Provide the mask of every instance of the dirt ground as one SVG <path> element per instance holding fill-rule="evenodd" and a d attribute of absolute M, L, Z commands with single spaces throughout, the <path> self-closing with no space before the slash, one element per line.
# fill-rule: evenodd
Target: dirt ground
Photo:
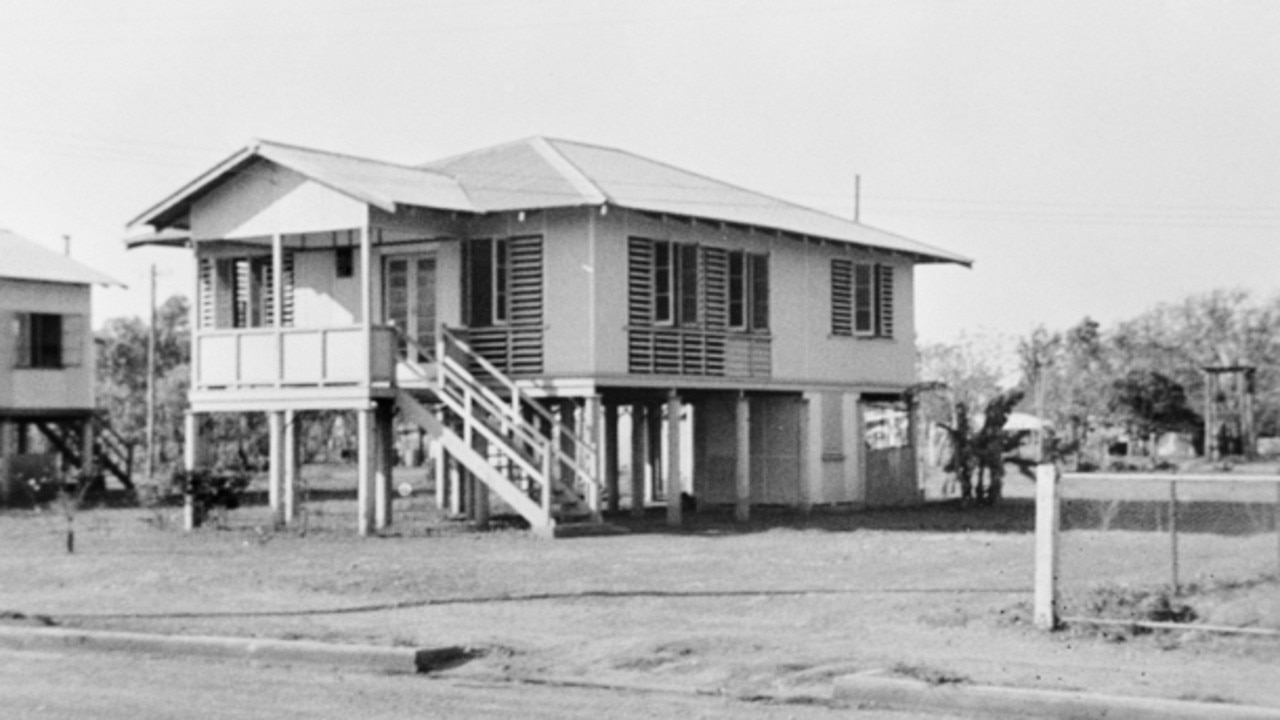
<path fill-rule="evenodd" d="M 1044 634 L 1030 627 L 1033 507 L 1017 497 L 997 509 L 933 503 L 925 508 L 851 513 L 758 512 L 750 525 L 736 526 L 727 513 L 701 513 L 673 532 L 657 511 L 645 519 L 615 518 L 626 534 L 541 541 L 513 528 L 478 533 L 441 517 L 425 494 L 397 501 L 396 525 L 384 538 L 356 538 L 353 500 L 332 474 L 314 475 L 305 531 L 270 531 L 266 508 L 255 504 L 230 513 L 227 528 L 182 533 L 178 509 L 99 508 L 76 516 L 76 554 L 65 553 L 65 520 L 51 512 L 9 511 L 0 514 L 0 611 L 42 614 L 64 626 L 422 646 L 465 645 L 478 651 L 475 660 L 445 673 L 456 680 L 547 679 L 666 687 L 732 697 L 821 698 L 837 675 L 882 667 L 912 676 L 990 684 L 1280 706 L 1280 687 L 1274 681 L 1280 641 L 1186 633 L 1120 637 L 1073 631 Z"/>

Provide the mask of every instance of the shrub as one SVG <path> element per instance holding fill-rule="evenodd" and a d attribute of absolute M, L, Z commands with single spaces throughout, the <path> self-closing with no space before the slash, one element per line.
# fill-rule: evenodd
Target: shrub
<path fill-rule="evenodd" d="M 250 481 L 250 475 L 244 471 L 220 468 L 199 468 L 189 471 L 180 469 L 175 471 L 172 479 L 173 487 L 180 489 L 184 496 L 189 498 L 193 508 L 195 526 L 201 526 L 212 511 L 218 510 L 219 527 L 225 524 L 225 513 L 238 508 Z"/>

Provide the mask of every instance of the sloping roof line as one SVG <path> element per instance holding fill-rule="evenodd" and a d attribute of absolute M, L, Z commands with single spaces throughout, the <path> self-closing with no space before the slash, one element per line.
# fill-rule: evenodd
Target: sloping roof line
<path fill-rule="evenodd" d="M 30 281 L 78 285 L 126 286 L 112 278 L 26 238 L 4 229 L 0 229 L 0 256 L 5 259 L 0 265 L 0 278 L 6 278 Z"/>
<path fill-rule="evenodd" d="M 455 179 L 431 170 L 264 140 L 255 140 L 130 221 L 129 226 L 149 224 L 170 225 L 193 202 L 221 184 L 229 175 L 241 171 L 259 157 L 299 173 L 333 190 L 389 212 L 395 212 L 398 204 L 430 206 L 448 210 L 476 211 L 462 186 Z"/>
<path fill-rule="evenodd" d="M 133 220 L 130 225 L 153 225 L 160 229 L 177 225 L 191 203 L 258 158 L 281 165 L 345 195 L 392 213 L 401 204 L 477 213 L 608 204 L 635 210 L 739 224 L 908 254 L 919 260 L 971 264 L 967 257 L 838 216 L 744 188 L 616 148 L 538 136 L 460 154 L 414 167 L 267 141 L 255 141 Z"/>

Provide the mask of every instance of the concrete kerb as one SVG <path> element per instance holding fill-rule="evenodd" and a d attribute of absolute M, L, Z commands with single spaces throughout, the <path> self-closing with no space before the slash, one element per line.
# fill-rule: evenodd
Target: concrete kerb
<path fill-rule="evenodd" d="M 201 636 L 162 635 L 128 632 L 0 625 L 0 647 L 35 650 L 83 650 L 196 656 L 256 660 L 271 662 L 316 664 L 372 672 L 399 673 L 422 673 L 448 667 L 469 656 L 468 650 L 457 646 L 429 649 L 336 644 L 313 641 Z"/>
<path fill-rule="evenodd" d="M 834 690 L 834 698 L 864 707 L 968 715 L 979 717 L 1123 718 L 1127 720 L 1231 720 L 1280 719 L 1280 708 L 1235 705 L 1227 703 L 1211 703 L 1005 687 L 968 685 L 961 683 L 934 684 L 912 679 L 886 677 L 881 670 L 836 678 Z"/>

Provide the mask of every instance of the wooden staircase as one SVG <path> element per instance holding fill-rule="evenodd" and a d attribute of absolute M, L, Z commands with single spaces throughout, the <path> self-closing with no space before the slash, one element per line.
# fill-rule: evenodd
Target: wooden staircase
<path fill-rule="evenodd" d="M 443 329 L 437 347 L 429 353 L 408 338 L 402 338 L 407 351 L 401 363 L 419 382 L 399 386 L 396 401 L 401 417 L 418 425 L 432 437 L 444 451 L 522 517 L 541 535 L 554 535 L 558 526 L 572 522 L 600 523 L 601 488 L 597 446 L 568 427 L 509 378 L 449 331 Z"/>
<path fill-rule="evenodd" d="M 133 466 L 133 445 L 120 436 L 102 415 L 94 415 L 82 422 L 62 422 L 44 421 L 34 423 L 40 432 L 71 466 L 85 468 L 82 437 L 85 430 L 91 430 L 94 437 L 92 466 L 105 475 L 111 475 L 127 489 L 134 490 L 131 474 Z"/>

